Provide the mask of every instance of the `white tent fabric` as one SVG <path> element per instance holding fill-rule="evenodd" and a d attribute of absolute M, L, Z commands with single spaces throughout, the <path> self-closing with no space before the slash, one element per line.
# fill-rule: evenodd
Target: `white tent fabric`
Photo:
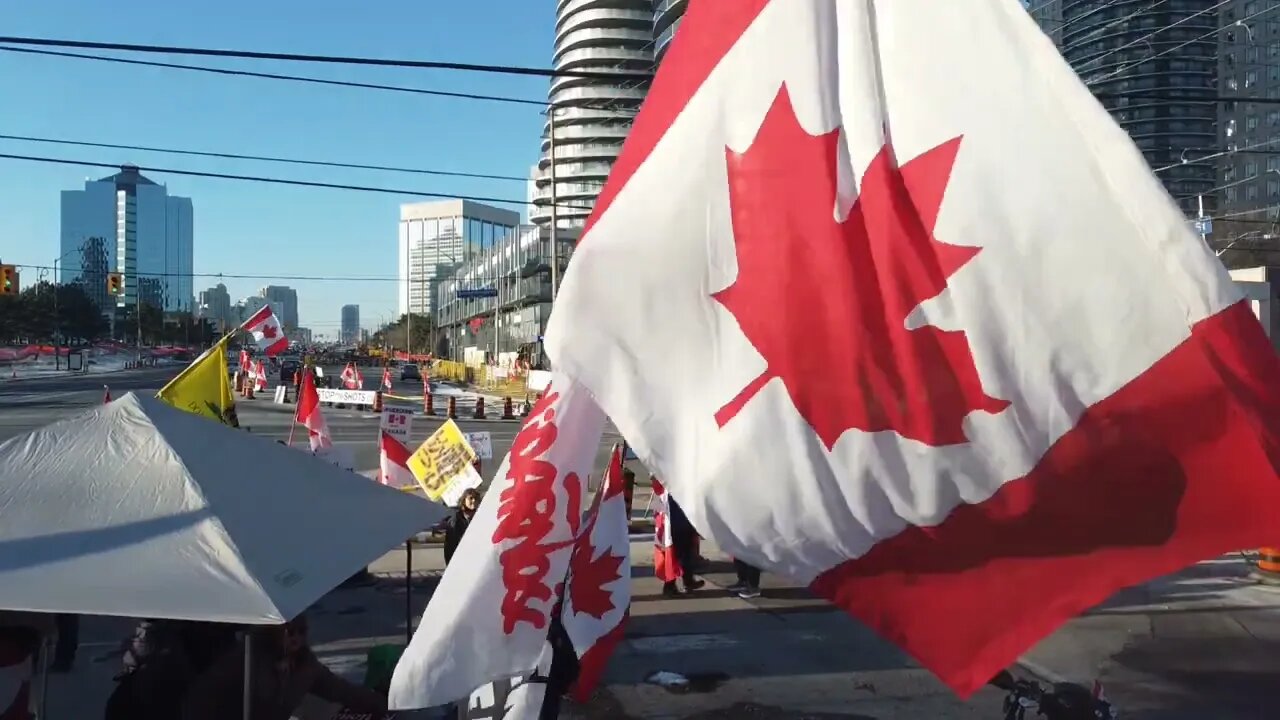
<path fill-rule="evenodd" d="M 131 395 L 0 444 L 0 609 L 212 621 L 245 624 L 276 624 L 292 618 L 368 563 L 443 517 L 447 509 L 343 470 L 300 450 L 172 408 L 161 401 Z"/>

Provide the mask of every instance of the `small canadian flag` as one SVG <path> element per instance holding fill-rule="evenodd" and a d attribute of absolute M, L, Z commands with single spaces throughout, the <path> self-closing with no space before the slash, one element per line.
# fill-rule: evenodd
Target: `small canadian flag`
<path fill-rule="evenodd" d="M 255 381 L 255 391 L 259 392 L 263 392 L 267 390 L 267 383 L 265 367 L 262 361 L 258 360 L 255 365 L 254 371 Z"/>
<path fill-rule="evenodd" d="M 349 389 L 362 390 L 364 381 L 363 376 L 353 363 L 348 363 L 340 375 L 344 388 Z"/>
<path fill-rule="evenodd" d="M 382 375 L 382 379 L 381 383 L 383 388 L 387 390 L 393 389 L 392 382 L 391 372 L 389 367 L 384 367 Z"/>
<path fill-rule="evenodd" d="M 240 327 L 252 334 L 259 349 L 269 357 L 277 355 L 287 349 L 288 343 L 280 324 L 269 305 L 261 308 Z"/>
<path fill-rule="evenodd" d="M 379 479 L 382 484 L 400 489 L 414 487 L 416 483 L 415 479 L 407 465 L 411 452 L 404 444 L 386 432 L 382 432 L 380 446 L 380 472 Z"/>

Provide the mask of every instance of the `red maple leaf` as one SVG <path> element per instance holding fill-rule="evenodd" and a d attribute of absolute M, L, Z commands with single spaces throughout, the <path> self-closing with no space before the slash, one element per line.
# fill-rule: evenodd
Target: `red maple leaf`
<path fill-rule="evenodd" d="M 272 339 L 276 337 L 277 331 L 274 325 L 267 324 L 269 325 L 265 325 L 260 329 L 265 339 Z"/>
<path fill-rule="evenodd" d="M 571 576 L 568 589 L 572 607 L 575 612 L 588 614 L 599 620 L 615 608 L 611 593 L 606 586 L 622 577 L 620 570 L 624 558 L 612 554 L 606 551 L 596 558 L 597 548 L 590 544 L 585 535 L 574 553 L 571 562 Z M 588 536 L 594 526 L 593 522 L 586 532 Z"/>
<path fill-rule="evenodd" d="M 979 252 L 979 248 L 948 245 L 933 238 L 933 230 L 961 139 L 956 137 L 897 168 L 891 147 L 882 148 L 863 175 L 858 199 L 843 222 L 836 220 L 839 129 L 814 137 L 799 126 L 785 85 L 770 108 L 752 145 L 742 155 L 727 149 L 728 180 L 738 271 L 735 282 L 712 296 L 733 314 L 744 334 L 765 360 L 768 368 L 715 415 L 722 427 L 771 379 L 780 378 L 795 406 L 829 450 L 846 430 L 889 431 L 934 446 L 965 443 L 962 421 L 972 411 L 1000 412 L 1010 403 L 985 395 L 964 333 L 927 326 L 907 330 L 905 320 L 916 307 L 945 290 L 948 278 Z"/>

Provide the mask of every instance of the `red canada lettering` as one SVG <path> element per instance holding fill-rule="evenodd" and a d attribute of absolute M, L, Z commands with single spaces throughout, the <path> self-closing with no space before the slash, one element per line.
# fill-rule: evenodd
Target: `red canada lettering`
<path fill-rule="evenodd" d="M 549 393 L 539 402 L 539 406 L 517 435 L 513 443 L 507 475 L 508 487 L 501 492 L 497 526 L 492 537 L 493 543 L 506 545 L 499 554 L 505 593 L 501 607 L 505 632 L 510 635 L 522 621 L 540 630 L 547 625 L 550 608 L 540 609 L 532 605 L 537 601 L 546 602 L 553 597 L 553 590 L 547 583 L 551 554 L 570 545 L 573 540 L 555 543 L 542 543 L 555 528 L 557 467 L 542 458 L 554 444 L 558 434 L 553 405 L 560 395 Z M 571 472 L 565 479 L 571 489 L 579 480 Z"/>

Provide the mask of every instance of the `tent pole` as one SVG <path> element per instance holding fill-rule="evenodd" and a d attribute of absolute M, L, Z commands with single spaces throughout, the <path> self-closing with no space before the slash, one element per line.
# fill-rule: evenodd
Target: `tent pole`
<path fill-rule="evenodd" d="M 251 686 L 252 658 L 251 652 L 252 640 L 251 631 L 247 629 L 244 633 L 244 659 L 243 682 L 242 720 L 251 720 Z"/>
<path fill-rule="evenodd" d="M 413 559 L 412 537 L 405 542 L 406 556 L 405 603 L 406 631 L 406 648 L 411 641 L 413 633 L 412 579 Z"/>
<path fill-rule="evenodd" d="M 49 656 L 51 652 L 49 638 L 43 638 L 40 650 L 40 662 L 41 692 L 39 709 L 38 720 L 47 720 L 47 700 L 49 680 Z"/>

